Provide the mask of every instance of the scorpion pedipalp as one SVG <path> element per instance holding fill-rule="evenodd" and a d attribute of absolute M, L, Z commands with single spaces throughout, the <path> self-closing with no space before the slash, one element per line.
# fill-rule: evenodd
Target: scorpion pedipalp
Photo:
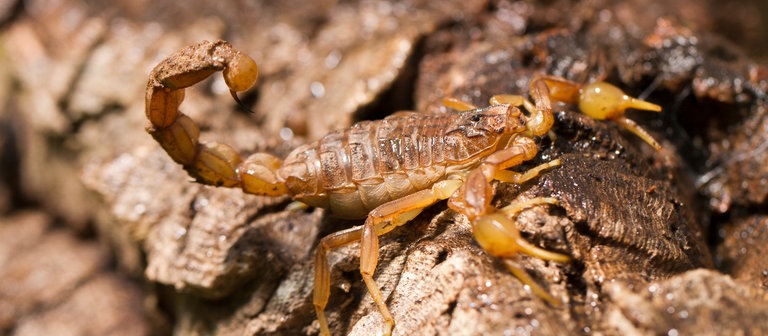
<path fill-rule="evenodd" d="M 603 82 L 598 82 L 586 85 L 579 90 L 579 97 L 578 101 L 579 109 L 585 114 L 595 119 L 599 120 L 608 119 L 616 122 L 645 141 L 655 149 L 660 150 L 661 146 L 650 134 L 632 120 L 625 117 L 624 113 L 626 109 L 631 108 L 641 110 L 656 112 L 661 112 L 661 107 L 657 105 L 629 96 L 618 88 L 610 84 Z"/>
<path fill-rule="evenodd" d="M 536 198 L 523 203 L 514 203 L 509 207 L 498 209 L 491 206 L 492 192 L 491 180 L 521 184 L 536 177 L 544 170 L 560 165 L 560 160 L 554 160 L 530 169 L 524 173 L 511 172 L 505 169 L 531 159 L 537 152 L 536 144 L 529 138 L 521 137 L 508 148 L 493 154 L 487 158 L 484 163 L 467 175 L 465 183 L 453 194 L 448 203 L 449 207 L 467 217 L 472 225 L 474 237 L 480 246 L 490 254 L 504 261 L 506 267 L 522 282 L 530 288 L 533 293 L 555 306 L 559 306 L 559 302 L 533 280 L 515 261 L 518 257 L 519 252 L 546 260 L 561 262 L 566 262 L 570 260 L 568 256 L 538 248 L 523 239 L 514 224 L 514 218 L 525 208 L 543 204 L 558 205 L 557 200 L 552 198 Z"/>
<path fill-rule="evenodd" d="M 528 286 L 535 295 L 544 299 L 554 306 L 559 306 L 560 302 L 554 298 L 531 278 L 526 271 L 519 266 L 516 261 L 521 253 L 544 260 L 565 263 L 570 261 L 570 256 L 546 250 L 538 247 L 525 240 L 515 226 L 514 220 L 520 212 L 528 208 L 540 205 L 560 205 L 556 199 L 549 197 L 538 197 L 514 204 L 516 209 L 495 211 L 480 217 L 473 221 L 473 231 L 475 239 L 481 247 L 490 254 L 502 260 L 507 268 L 523 283 Z"/>
<path fill-rule="evenodd" d="M 654 112 L 661 112 L 661 106 L 629 96 L 617 87 L 605 82 L 597 82 L 583 85 L 557 77 L 545 75 L 536 76 L 532 81 L 540 80 L 546 83 L 550 90 L 550 95 L 553 100 L 577 104 L 582 113 L 596 120 L 612 120 L 639 137 L 656 150 L 660 150 L 661 146 L 647 131 L 625 116 L 626 109 L 635 109 Z"/>

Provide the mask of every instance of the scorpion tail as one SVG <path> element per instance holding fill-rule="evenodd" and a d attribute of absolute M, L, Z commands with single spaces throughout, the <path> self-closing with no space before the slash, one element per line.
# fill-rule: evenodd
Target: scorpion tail
<path fill-rule="evenodd" d="M 235 92 L 247 90 L 255 84 L 258 74 L 256 63 L 250 57 L 236 50 L 226 41 L 205 41 L 181 50 L 158 64 L 151 72 L 146 91 L 146 115 L 151 124 L 147 129 L 174 161 L 184 166 L 188 173 L 199 182 L 211 185 L 227 187 L 239 187 L 248 193 L 263 195 L 282 195 L 289 194 L 287 187 L 277 176 L 276 172 L 281 164 L 280 160 L 268 154 L 256 154 L 244 161 L 235 149 L 228 145 L 214 142 L 202 144 L 199 140 L 199 129 L 192 119 L 177 110 L 184 98 L 184 88 L 194 85 L 218 71 L 223 71 L 224 79 L 237 101 Z"/>

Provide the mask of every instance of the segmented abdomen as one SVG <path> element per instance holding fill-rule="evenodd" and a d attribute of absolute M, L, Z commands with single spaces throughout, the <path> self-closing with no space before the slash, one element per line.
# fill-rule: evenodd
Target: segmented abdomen
<path fill-rule="evenodd" d="M 461 124 L 469 112 L 434 115 L 427 115 L 410 112 L 401 112 L 382 120 L 360 122 L 347 129 L 331 133 L 314 143 L 297 148 L 288 156 L 279 172 L 279 176 L 286 181 L 288 188 L 295 193 L 294 198 L 310 205 L 328 209 L 337 216 L 347 218 L 363 218 L 373 209 L 381 204 L 430 187 L 436 182 L 442 180 L 454 165 L 465 165 L 474 163 L 479 153 L 492 149 L 499 138 L 482 134 L 470 139 L 466 133 L 470 125 Z"/>

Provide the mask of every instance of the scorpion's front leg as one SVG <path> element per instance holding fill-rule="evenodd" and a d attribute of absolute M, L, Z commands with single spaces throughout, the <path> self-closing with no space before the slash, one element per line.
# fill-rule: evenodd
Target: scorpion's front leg
<path fill-rule="evenodd" d="M 530 137 L 518 137 L 510 147 L 490 155 L 482 164 L 467 175 L 465 184 L 449 199 L 449 207 L 467 216 L 471 223 L 476 241 L 490 254 L 503 260 L 506 267 L 538 296 L 555 305 L 560 304 L 531 279 L 525 271 L 517 265 L 516 260 L 520 252 L 542 259 L 559 262 L 567 262 L 570 258 L 565 255 L 548 251 L 534 246 L 522 238 L 516 227 L 513 219 L 519 212 L 528 207 L 545 204 L 558 204 L 554 198 L 536 198 L 501 209 L 496 209 L 490 205 L 493 195 L 491 181 L 495 179 L 519 184 L 536 177 L 540 171 L 559 165 L 560 161 L 556 160 L 540 165 L 523 174 L 504 170 L 533 158 L 538 151 L 535 143 Z"/>
<path fill-rule="evenodd" d="M 289 193 L 284 183 L 277 178 L 275 172 L 282 162 L 275 157 L 264 153 L 255 154 L 245 160 L 230 146 L 218 143 L 199 143 L 199 129 L 189 117 L 177 110 L 184 98 L 184 89 L 201 81 L 217 71 L 223 71 L 225 82 L 235 98 L 235 92 L 249 89 L 255 82 L 258 75 L 256 63 L 249 57 L 236 50 L 226 41 L 206 41 L 182 50 L 162 61 L 151 72 L 146 91 L 146 115 L 151 124 L 147 130 L 160 144 L 174 161 L 182 165 L 189 174 L 199 182 L 211 185 L 242 188 L 245 192 L 260 195 L 285 195 Z"/>
<path fill-rule="evenodd" d="M 422 210 L 438 201 L 449 198 L 462 184 L 460 180 L 449 179 L 437 183 L 430 189 L 420 191 L 405 197 L 383 204 L 371 211 L 366 220 L 364 225 L 330 234 L 322 239 L 316 251 L 315 268 L 314 303 L 321 329 L 321 334 L 326 335 L 330 333 L 324 310 L 328 302 L 330 291 L 330 268 L 328 263 L 327 254 L 329 250 L 355 242 L 360 240 L 360 271 L 367 288 L 378 308 L 386 325 L 383 335 L 390 335 L 394 325 L 394 320 L 387 307 L 385 300 L 373 278 L 374 273 L 378 263 L 379 236 L 383 235 L 416 217 Z"/>

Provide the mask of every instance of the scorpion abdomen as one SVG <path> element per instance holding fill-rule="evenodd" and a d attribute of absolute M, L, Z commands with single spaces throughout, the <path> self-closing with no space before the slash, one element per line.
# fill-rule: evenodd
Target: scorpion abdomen
<path fill-rule="evenodd" d="M 382 204 L 431 187 L 434 183 L 443 179 L 452 171 L 463 170 L 476 164 L 483 153 L 494 150 L 508 125 L 506 105 L 478 110 L 436 115 L 421 114 L 413 112 L 400 112 L 382 120 L 360 122 L 347 129 L 330 133 L 316 142 L 298 148 L 288 155 L 279 174 L 293 194 L 294 198 L 310 205 L 329 209 L 335 216 L 347 218 L 363 218 L 372 210 Z"/>

